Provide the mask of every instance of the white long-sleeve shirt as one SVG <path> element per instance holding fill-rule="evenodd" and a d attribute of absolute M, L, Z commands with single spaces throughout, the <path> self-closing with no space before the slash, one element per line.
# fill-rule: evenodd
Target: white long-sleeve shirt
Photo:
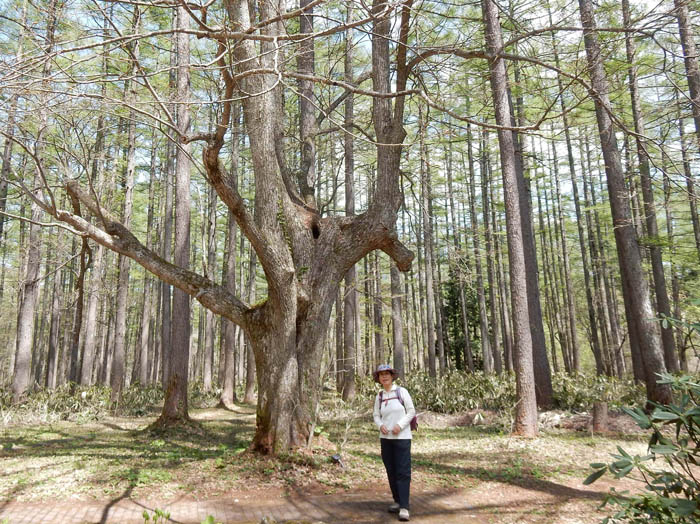
<path fill-rule="evenodd" d="M 388 392 L 382 389 L 382 401 L 380 407 L 379 392 L 375 397 L 373 417 L 378 429 L 383 425 L 389 430 L 389 434 L 382 434 L 380 430 L 380 438 L 393 439 L 412 439 L 412 435 L 410 427 L 410 422 L 416 413 L 415 409 L 411 396 L 405 388 L 401 388 L 401 398 L 404 402 L 403 406 L 398 399 L 397 393 L 398 385 L 392 384 L 391 390 Z M 397 423 L 402 430 L 396 435 L 392 434 L 392 430 Z"/>

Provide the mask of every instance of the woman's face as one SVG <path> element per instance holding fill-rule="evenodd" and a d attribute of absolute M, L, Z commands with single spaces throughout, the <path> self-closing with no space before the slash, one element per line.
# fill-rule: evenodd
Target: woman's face
<path fill-rule="evenodd" d="M 389 371 L 383 371 L 378 374 L 379 381 L 382 386 L 390 386 L 393 382 L 393 377 L 391 372 Z"/>

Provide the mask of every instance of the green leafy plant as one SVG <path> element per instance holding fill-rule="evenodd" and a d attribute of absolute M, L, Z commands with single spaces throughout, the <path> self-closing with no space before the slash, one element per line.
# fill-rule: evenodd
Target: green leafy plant
<path fill-rule="evenodd" d="M 489 409 L 506 412 L 510 411 L 516 403 L 515 378 L 511 372 L 500 375 L 486 374 L 481 371 L 470 373 L 459 371 L 452 371 L 437 381 L 426 373 L 410 373 L 402 383 L 409 391 L 415 404 L 420 411 L 425 410 L 441 413 L 456 413 L 472 409 Z M 634 405 L 644 400 L 644 390 L 633 381 L 589 374 L 570 375 L 566 373 L 555 373 L 552 378 L 555 402 L 560 409 L 575 411 L 589 410 L 596 401 L 606 401 L 613 410 Z M 371 377 L 361 377 L 358 383 L 358 389 L 368 395 L 372 395 L 378 390 Z"/>
<path fill-rule="evenodd" d="M 663 524 L 688 524 L 700 522 L 700 480 L 697 475 L 700 462 L 700 385 L 694 377 L 664 374 L 658 382 L 670 385 L 678 402 L 667 405 L 654 404 L 653 410 L 649 415 L 639 408 L 625 410 L 643 430 L 651 430 L 647 456 L 631 455 L 618 446 L 618 454 L 612 455 L 615 460 L 609 464 L 595 463 L 590 466 L 595 470 L 583 483 L 591 484 L 608 472 L 618 479 L 637 473 L 646 485 L 647 493 L 633 494 L 611 490 L 603 504 L 617 506 L 619 511 L 603 520 L 604 523 Z M 673 426 L 675 431 L 668 431 L 668 426 Z"/>
<path fill-rule="evenodd" d="M 170 518 L 170 513 L 156 508 L 151 516 L 146 509 L 143 511 L 142 515 L 144 519 L 144 523 L 165 524 Z"/>
<path fill-rule="evenodd" d="M 644 401 L 644 389 L 632 380 L 622 379 L 600 375 L 578 373 L 573 375 L 566 373 L 555 373 L 552 377 L 552 381 L 555 402 L 560 409 L 575 411 L 582 411 L 589 410 L 595 402 L 602 401 L 607 402 L 611 409 L 620 409 L 639 404 Z"/>

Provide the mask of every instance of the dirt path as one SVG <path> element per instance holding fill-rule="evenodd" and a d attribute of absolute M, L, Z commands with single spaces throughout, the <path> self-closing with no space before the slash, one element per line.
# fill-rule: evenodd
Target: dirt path
<path fill-rule="evenodd" d="M 143 501 L 133 499 L 126 493 L 121 497 L 108 501 L 7 502 L 0 505 L 0 522 L 8 524 L 23 524 L 144 523 L 144 510 L 153 519 L 156 509 L 170 513 L 170 523 L 200 523 L 210 516 L 224 524 L 258 524 L 263 517 L 273 518 L 275 522 L 300 522 L 334 524 L 380 524 L 397 522 L 396 516 L 385 513 L 388 501 L 383 484 L 365 490 L 330 495 L 307 493 L 284 494 L 274 490 L 232 493 L 230 497 L 211 500 L 195 500 L 183 498 L 166 501 L 153 500 Z M 607 486 L 602 484 L 593 487 L 573 486 L 547 481 L 528 480 L 521 486 L 496 482 L 484 482 L 472 489 L 430 489 L 422 486 L 413 490 L 412 501 L 411 522 L 427 524 L 592 524 L 600 521 L 603 515 L 595 511 Z"/>

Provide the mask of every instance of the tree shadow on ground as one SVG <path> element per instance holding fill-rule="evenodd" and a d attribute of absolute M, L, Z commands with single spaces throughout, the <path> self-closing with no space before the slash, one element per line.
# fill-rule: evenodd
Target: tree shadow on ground
<path fill-rule="evenodd" d="M 154 435 L 142 430 L 127 429 L 109 420 L 87 425 L 64 423 L 49 427 L 21 427 L 6 429 L 0 438 L 0 460 L 19 461 L 20 468 L 11 472 L 0 495 L 0 500 L 11 500 L 26 492 L 51 484 L 55 485 L 55 476 L 65 474 L 66 463 L 76 462 L 90 474 L 81 481 L 99 490 L 101 486 L 112 489 L 139 475 L 134 470 L 148 470 L 154 472 L 161 470 L 176 470 L 190 464 L 223 457 L 234 450 L 248 446 L 254 429 L 251 422 L 233 415 L 205 421 L 206 429 L 198 432 L 175 431 Z M 32 482 L 25 482 L 23 477 L 36 477 L 39 471 L 54 473 Z M 24 482 L 26 487 L 20 491 L 21 485 L 11 484 Z M 144 426 L 149 422 L 144 418 Z"/>
<path fill-rule="evenodd" d="M 569 486 L 531 475 L 523 466 L 515 461 L 519 454 L 515 451 L 509 454 L 501 452 L 472 454 L 463 452 L 458 455 L 460 460 L 491 465 L 491 467 L 485 466 L 467 466 L 450 463 L 455 457 L 455 453 L 446 454 L 436 453 L 425 454 L 414 453 L 412 457 L 412 468 L 415 475 L 423 471 L 445 475 L 457 475 L 474 479 L 495 481 L 525 489 L 539 491 L 553 496 L 594 500 L 602 500 L 603 494 L 593 491 L 573 488 Z M 378 460 L 378 454 L 359 452 L 353 454 L 372 460 Z M 514 460 L 510 463 L 516 467 L 508 470 L 510 457 Z"/>

